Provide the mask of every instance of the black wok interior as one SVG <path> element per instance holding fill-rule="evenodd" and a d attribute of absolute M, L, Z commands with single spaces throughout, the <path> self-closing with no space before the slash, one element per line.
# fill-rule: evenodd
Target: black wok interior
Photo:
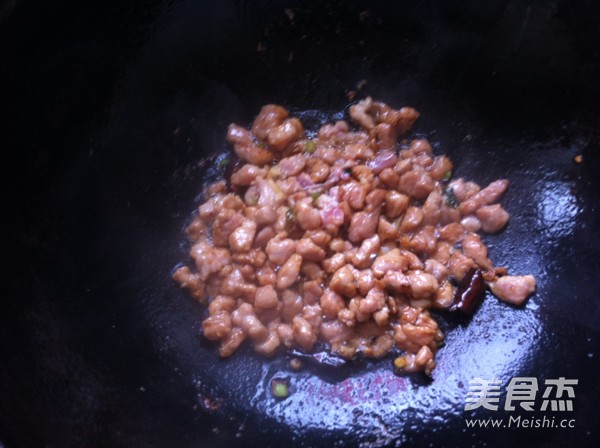
<path fill-rule="evenodd" d="M 599 446 L 597 401 L 599 360 L 600 186 L 598 149 L 600 98 L 600 8 L 595 1 L 396 1 L 153 1 L 53 2 L 14 0 L 0 2 L 1 124 L 5 240 L 2 261 L 4 291 L 0 305 L 0 447 L 133 446 L 137 447 L 286 446 Z M 516 273 L 537 275 L 538 292 L 523 309 L 514 309 L 488 295 L 470 323 L 442 317 L 448 335 L 431 382 L 419 376 L 394 377 L 389 360 L 357 364 L 337 372 L 313 367 L 291 373 L 285 357 L 265 361 L 246 349 L 229 360 L 219 360 L 214 347 L 198 337 L 202 309 L 170 281 L 171 268 L 186 259 L 183 229 L 197 203 L 204 180 L 214 168 L 211 155 L 226 148 L 224 133 L 230 121 L 248 125 L 263 104 L 280 103 L 295 113 L 310 110 L 342 112 L 353 89 L 359 99 L 369 95 L 397 107 L 411 105 L 422 113 L 414 132 L 428 135 L 439 153 L 450 155 L 458 174 L 482 184 L 505 177 L 512 183 L 503 203 L 513 218 L 505 233 L 487 237 L 492 260 Z M 466 429 L 466 416 L 505 417 L 519 413 L 463 411 L 469 379 L 495 375 L 507 382 L 514 376 L 579 379 L 572 417 L 577 421 L 574 429 Z M 278 402 L 267 391 L 273 376 L 289 376 L 293 394 Z"/>

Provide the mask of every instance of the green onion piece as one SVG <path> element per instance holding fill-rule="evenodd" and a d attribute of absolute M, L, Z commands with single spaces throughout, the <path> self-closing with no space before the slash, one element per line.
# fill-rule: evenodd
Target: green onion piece
<path fill-rule="evenodd" d="M 307 140 L 305 144 L 305 152 L 306 152 L 310 154 L 314 153 L 316 150 L 316 145 L 314 141 L 312 140 Z"/>
<path fill-rule="evenodd" d="M 310 194 L 311 197 L 314 203 L 317 199 L 318 199 L 321 194 L 320 192 L 314 192 Z"/>
<path fill-rule="evenodd" d="M 228 157 L 225 157 L 220 160 L 218 164 L 219 168 L 222 168 L 228 165 L 229 161 L 230 161 Z"/>
<path fill-rule="evenodd" d="M 449 170 L 444 175 L 442 179 L 445 183 L 446 182 L 450 180 L 452 176 L 452 172 L 453 171 Z"/>
<path fill-rule="evenodd" d="M 452 188 L 446 188 L 444 192 L 446 204 L 453 208 L 457 208 L 459 204 L 455 196 Z"/>
<path fill-rule="evenodd" d="M 289 381 L 286 379 L 273 379 L 271 383 L 271 389 L 272 393 L 275 398 L 285 398 L 289 396 Z"/>

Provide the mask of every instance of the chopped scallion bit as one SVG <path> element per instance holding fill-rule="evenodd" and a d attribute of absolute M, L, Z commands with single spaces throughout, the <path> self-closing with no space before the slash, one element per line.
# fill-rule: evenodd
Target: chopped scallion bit
<path fill-rule="evenodd" d="M 452 172 L 453 171 L 449 170 L 444 175 L 442 179 L 445 183 L 446 182 L 450 180 L 452 176 Z"/>
<path fill-rule="evenodd" d="M 305 144 L 305 152 L 309 153 L 310 154 L 314 153 L 316 150 L 316 145 L 314 141 L 312 140 L 307 140 Z"/>
<path fill-rule="evenodd" d="M 288 397 L 290 393 L 289 388 L 289 380 L 282 378 L 277 378 L 272 380 L 271 385 L 271 389 L 272 393 L 275 398 L 280 398 L 280 399 Z"/>
<path fill-rule="evenodd" d="M 445 200 L 446 204 L 453 208 L 457 208 L 459 204 L 454 194 L 454 192 L 452 188 L 446 188 L 444 194 L 445 192 Z"/>
<path fill-rule="evenodd" d="M 229 161 L 229 158 L 227 157 L 225 157 L 221 159 L 218 164 L 219 167 L 222 168 L 228 165 Z"/>
<path fill-rule="evenodd" d="M 318 199 L 321 194 L 320 192 L 314 192 L 310 194 L 311 197 L 314 203 L 317 199 Z"/>

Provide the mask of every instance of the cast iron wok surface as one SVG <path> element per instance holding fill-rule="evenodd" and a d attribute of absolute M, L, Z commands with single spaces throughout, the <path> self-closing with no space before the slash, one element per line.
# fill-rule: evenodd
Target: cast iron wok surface
<path fill-rule="evenodd" d="M 292 1 L 64 2 L 60 5 L 25 0 L 5 3 L 0 10 L 0 50 L 4 116 L 2 136 L 6 233 L 2 263 L 4 275 L 0 333 L 0 446 L 143 446 L 598 446 L 599 289 L 600 253 L 598 132 L 599 10 L 590 2 L 542 1 L 528 6 L 515 2 L 382 2 Z M 286 356 L 266 361 L 244 349 L 229 360 L 218 360 L 214 347 L 198 337 L 202 309 L 170 281 L 171 268 L 186 258 L 183 230 L 205 181 L 214 169 L 212 154 L 225 149 L 224 132 L 231 121 L 247 125 L 263 103 L 281 103 L 296 113 L 340 113 L 349 102 L 346 94 L 363 79 L 368 81 L 356 97 L 372 96 L 397 107 L 410 104 L 422 113 L 415 132 L 426 135 L 455 162 L 455 174 L 483 183 L 506 177 L 512 183 L 503 203 L 513 217 L 505 233 L 486 237 L 493 261 L 517 273 L 532 273 L 538 278 L 538 291 L 523 309 L 513 309 L 488 295 L 470 323 L 442 317 L 447 338 L 431 381 L 419 376 L 394 377 L 389 360 L 359 363 L 336 370 L 310 366 L 299 372 L 289 371 Z M 464 412 L 469 379 L 499 377 L 505 385 L 514 376 L 578 379 L 573 413 L 534 414 L 576 419 L 574 429 L 470 429 L 463 422 L 468 417 L 530 416 L 524 411 Z M 293 394 L 280 402 L 270 397 L 269 382 L 274 376 L 289 376 Z M 581 153 L 583 164 L 572 161 Z"/>

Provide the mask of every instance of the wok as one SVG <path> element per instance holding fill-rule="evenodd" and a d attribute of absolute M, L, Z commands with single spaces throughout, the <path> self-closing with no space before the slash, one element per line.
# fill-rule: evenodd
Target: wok
<path fill-rule="evenodd" d="M 598 153 L 600 7 L 592 1 L 398 1 L 161 1 L 47 2 L 16 0 L 0 3 L 0 48 L 3 119 L 2 124 L 4 221 L 3 288 L 0 333 L 0 447 L 136 446 L 598 446 L 598 372 L 600 243 Z M 493 261 L 517 273 L 535 274 L 539 290 L 524 308 L 514 309 L 488 295 L 470 322 L 441 317 L 448 338 L 431 381 L 419 375 L 394 377 L 389 359 L 334 370 L 310 365 L 300 372 L 290 372 L 285 355 L 268 361 L 246 349 L 227 360 L 218 359 L 215 348 L 198 337 L 202 309 L 170 280 L 171 269 L 186 258 L 183 232 L 205 180 L 215 168 L 210 155 L 226 148 L 224 137 L 228 122 L 248 124 L 264 103 L 280 103 L 296 113 L 309 110 L 336 113 L 344 110 L 351 90 L 360 98 L 370 95 L 396 107 L 411 105 L 422 113 L 414 132 L 426 135 L 455 163 L 455 174 L 483 183 L 506 177 L 512 184 L 503 202 L 513 218 L 504 234 L 486 237 Z M 529 417 L 527 410 L 464 411 L 470 379 L 499 377 L 504 384 L 518 376 L 542 380 L 563 377 L 578 380 L 572 412 L 535 412 L 536 416 L 575 418 L 575 428 L 467 428 L 466 417 Z M 267 390 L 274 376 L 289 377 L 293 394 L 278 402 Z"/>

